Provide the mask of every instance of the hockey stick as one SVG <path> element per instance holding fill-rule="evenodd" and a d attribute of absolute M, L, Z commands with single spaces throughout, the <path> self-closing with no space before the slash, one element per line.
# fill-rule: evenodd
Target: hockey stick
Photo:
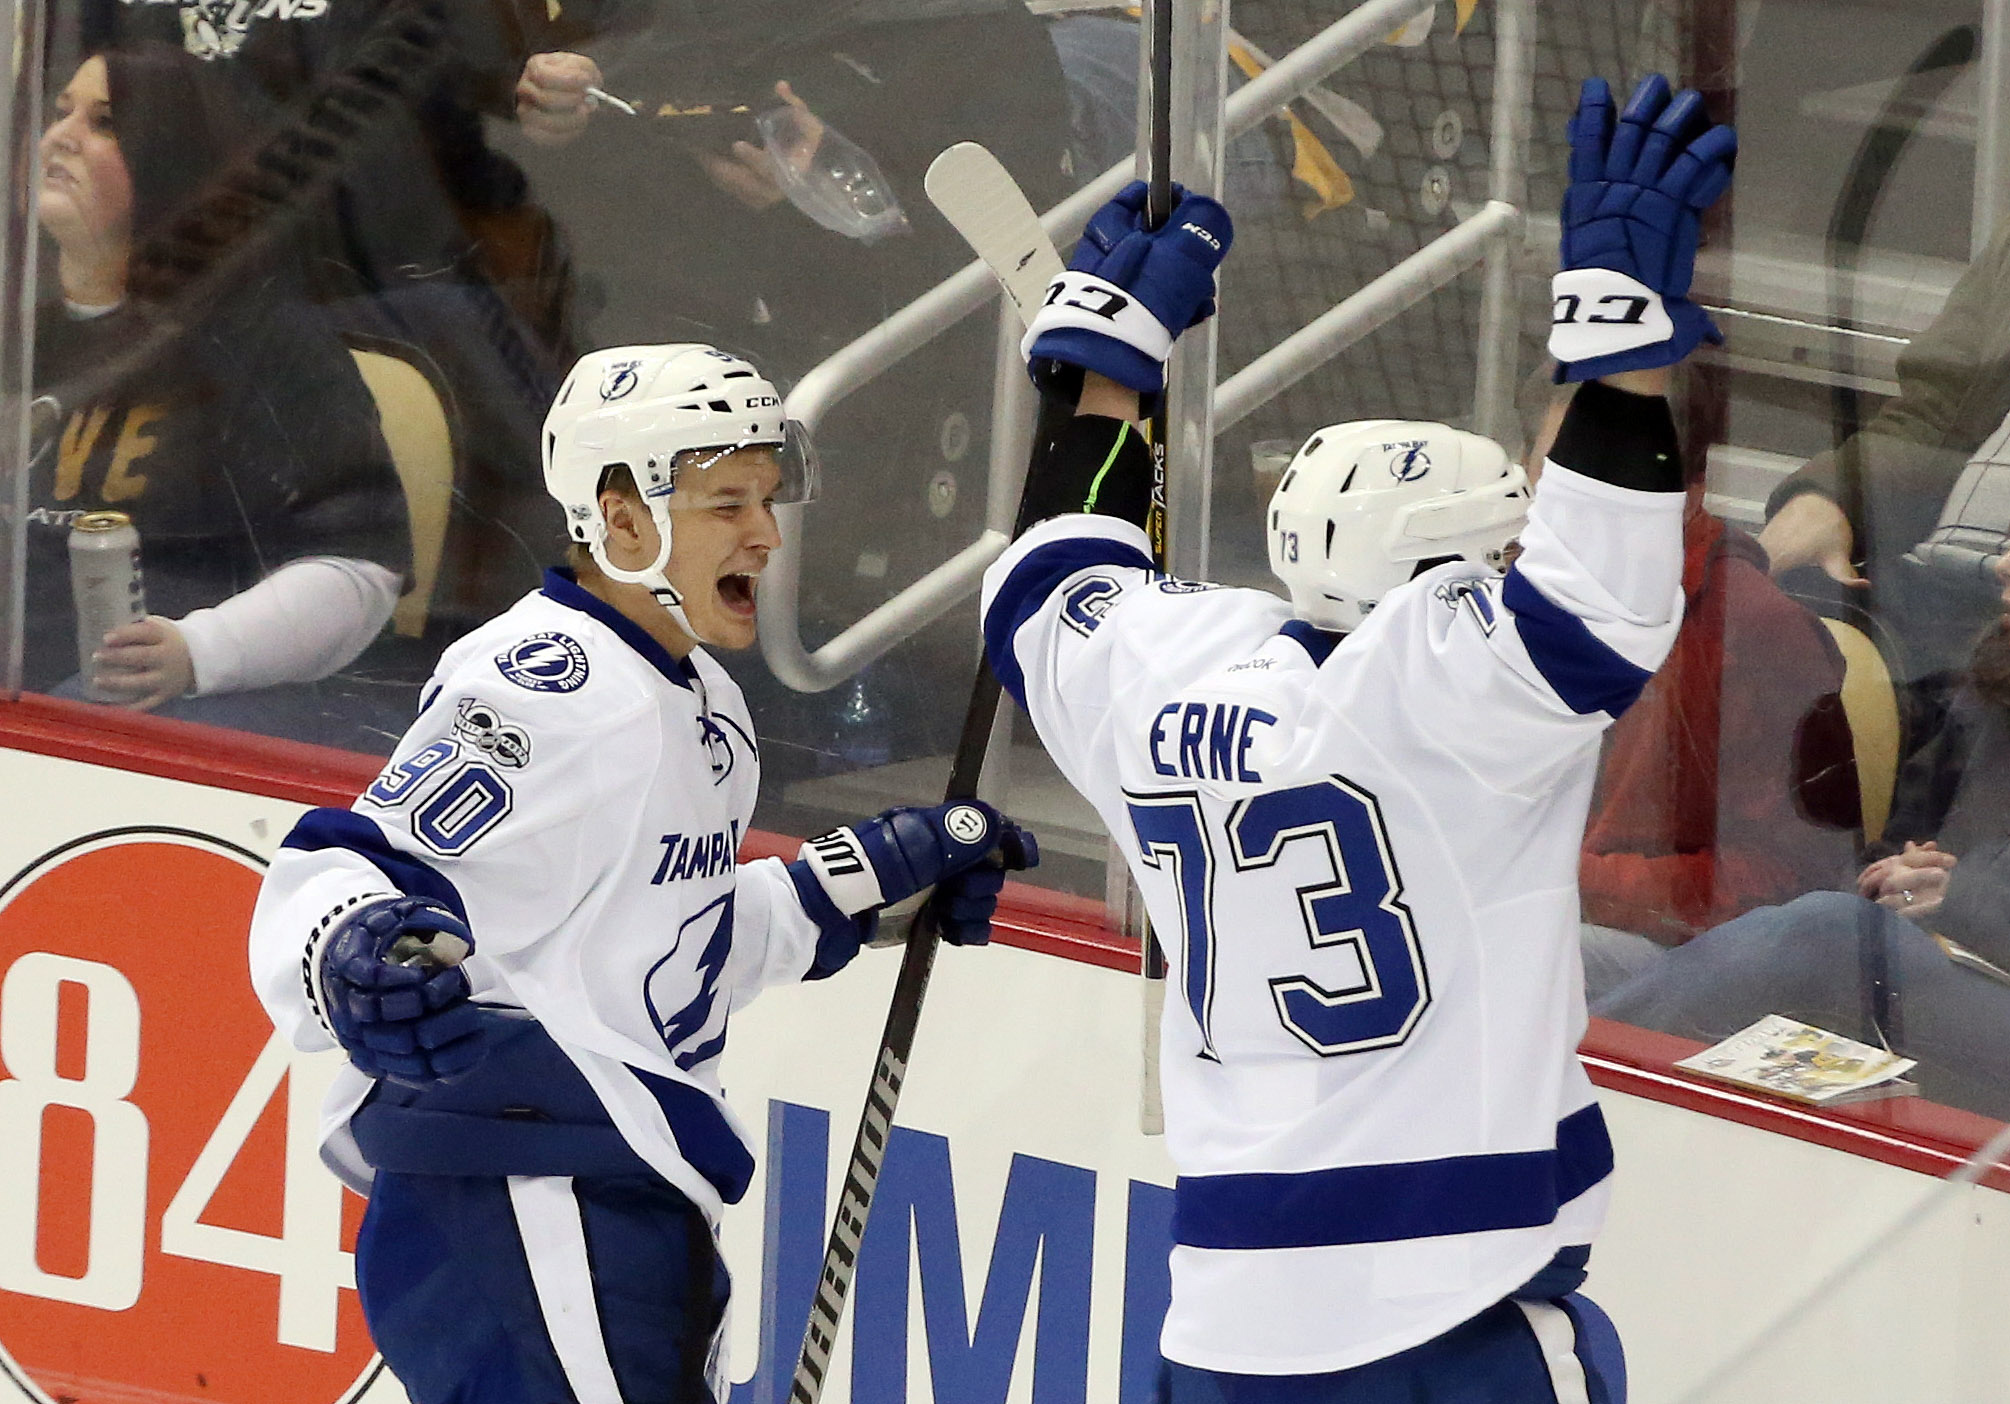
<path fill-rule="evenodd" d="M 923 184 L 930 200 L 994 274 L 1025 325 L 1029 324 L 1054 279 L 1063 272 L 1063 264 L 1038 215 L 1016 182 L 996 156 L 979 143 L 962 142 L 945 149 L 930 165 Z"/>
<path fill-rule="evenodd" d="M 1148 226 L 1155 229 L 1164 225 L 1171 215 L 1172 67 L 1173 0 L 1151 0 L 1148 185 L 1146 214 Z M 1146 1135 L 1163 1134 L 1163 1109 L 1159 1094 L 1160 1015 L 1164 1004 L 1167 964 L 1163 950 L 1147 923 L 1141 923 L 1141 972 L 1144 982 L 1144 1070 L 1141 1088 L 1140 1125 Z M 1148 422 L 1153 464 L 1152 508 L 1147 528 L 1155 564 L 1163 572 L 1170 568 L 1166 509 L 1168 420 L 1166 395 L 1162 395 Z"/>
<path fill-rule="evenodd" d="M 1063 265 L 1038 216 L 1011 175 L 991 152 L 977 143 L 961 143 L 944 151 L 930 166 L 924 185 L 931 201 L 987 265 L 1027 324 Z M 1143 961 L 1143 1016 L 1139 1124 L 1143 1135 L 1163 1135 L 1164 1128 L 1159 1083 L 1160 1022 L 1165 998 L 1165 963 L 1133 879 L 1126 873 L 1124 882 L 1110 894 L 1121 932 L 1138 937 Z"/>
<path fill-rule="evenodd" d="M 789 1397 L 791 1404 L 817 1404 L 825 1382 L 913 1044 L 938 945 L 938 930 L 933 911 L 924 905 L 910 927 L 866 1103 L 854 1141 Z M 1023 320 L 1029 307 L 1037 307 L 1062 263 L 1024 195 L 996 158 L 981 146 L 965 142 L 944 153 L 932 164 L 925 183 L 930 196 L 996 274 Z M 987 664 L 979 663 L 944 800 L 974 797 L 1000 699 L 1000 686 Z M 1030 473 L 1016 516 L 1014 537 L 1026 528 L 1027 505 L 1035 499 Z"/>

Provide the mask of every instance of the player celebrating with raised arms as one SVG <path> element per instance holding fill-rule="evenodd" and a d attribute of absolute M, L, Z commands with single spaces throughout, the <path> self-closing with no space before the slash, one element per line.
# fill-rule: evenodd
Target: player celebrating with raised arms
<path fill-rule="evenodd" d="M 932 886 L 945 940 L 982 944 L 1005 871 L 1038 860 L 1031 837 L 979 802 L 897 810 L 811 841 L 796 862 L 735 860 L 755 803 L 760 760 L 742 693 L 704 648 L 742 649 L 754 642 L 756 581 L 779 538 L 772 505 L 809 497 L 815 463 L 774 388 L 747 362 L 702 345 L 663 345 L 594 352 L 573 368 L 544 426 L 545 483 L 565 511 L 575 565 L 446 651 L 426 689 L 419 717 L 355 808 L 307 813 L 272 862 L 254 917 L 250 954 L 257 991 L 278 1028 L 300 1049 L 348 1052 L 324 1113 L 324 1158 L 370 1201 L 357 1244 L 357 1286 L 374 1341 L 415 1404 L 709 1404 L 727 1397 L 720 1341 L 728 1283 L 714 1239 L 721 1207 L 742 1198 L 754 1167 L 747 1134 L 724 1102 L 718 1072 L 731 1012 L 764 986 L 834 974 L 872 933 L 878 908 Z"/>
<path fill-rule="evenodd" d="M 1604 82 L 1587 82 L 1576 119 L 1551 348 L 1577 392 L 1536 492 L 1495 444 L 1441 425 L 1374 420 L 1320 430 L 1287 467 L 1265 516 L 1270 562 L 1291 598 L 1165 579 L 1148 556 L 1149 457 L 1130 424 L 1177 332 L 1205 315 L 1231 230 L 1218 204 L 1189 197 L 1156 232 L 1124 196 L 1098 214 L 1027 342 L 1038 382 L 1081 385 L 1078 414 L 1042 431 L 1030 479 L 1047 512 L 986 574 L 982 625 L 991 665 L 1122 847 L 1171 960 L 1160 1064 L 1168 1148 L 1178 1169 L 1161 1398 L 1172 1404 L 1609 1401 L 1623 1397 L 1623 1361 L 1608 1320 L 1577 1290 L 1607 1201 L 1612 1145 L 1575 1048 L 1586 1022 L 1578 955 L 1577 857 L 1603 730 L 1637 695 L 1674 640 L 1682 608 L 1682 483 L 1666 371 L 1715 329 L 1687 296 L 1700 212 L 1727 187 L 1734 136 L 1655 76 L 1617 114 Z"/>

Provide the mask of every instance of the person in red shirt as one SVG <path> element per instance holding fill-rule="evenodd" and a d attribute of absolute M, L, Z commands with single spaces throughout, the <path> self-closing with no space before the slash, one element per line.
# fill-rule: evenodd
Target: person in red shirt
<path fill-rule="evenodd" d="M 1705 511 L 1700 476 L 1689 483 L 1685 524 L 1684 619 L 1673 651 L 1631 709 L 1609 730 L 1582 852 L 1580 875 L 1588 995 L 1594 999 L 1671 947 L 1747 911 L 1835 885 L 1853 869 L 1851 834 L 1857 799 L 1849 731 L 1840 709 L 1843 660 L 1824 623 L 1769 579 L 1765 554 L 1752 536 Z M 1568 397 L 1558 399 L 1538 443 L 1546 446 Z"/>

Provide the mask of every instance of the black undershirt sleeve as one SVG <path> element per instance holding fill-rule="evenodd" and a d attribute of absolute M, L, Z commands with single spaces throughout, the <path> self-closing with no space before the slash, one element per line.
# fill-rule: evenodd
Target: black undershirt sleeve
<path fill-rule="evenodd" d="M 1152 503 L 1152 456 L 1142 430 L 1121 419 L 1079 415 L 1064 400 L 1045 400 L 1029 466 L 1027 493 L 1020 524 L 1022 528 L 1054 516 L 1086 512 L 1114 516 L 1144 527 Z"/>
<path fill-rule="evenodd" d="M 1573 398 L 1547 459 L 1567 469 L 1626 489 L 1657 492 L 1681 492 L 1684 472 L 1673 417 L 1665 396 L 1638 395 L 1591 380 L 1580 387 Z"/>

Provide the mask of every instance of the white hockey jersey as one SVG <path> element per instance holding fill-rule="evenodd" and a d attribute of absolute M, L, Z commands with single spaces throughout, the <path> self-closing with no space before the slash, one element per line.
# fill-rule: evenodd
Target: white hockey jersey
<path fill-rule="evenodd" d="M 1518 561 L 1505 577 L 1470 564 L 1443 565 L 1392 593 L 1338 646 L 1269 593 L 1197 585 L 1154 574 L 1142 532 L 1108 516 L 1055 518 L 1028 532 L 986 573 L 983 622 L 989 656 L 1066 776 L 1096 807 L 1134 871 L 1170 963 L 1161 1063 L 1168 1147 L 1177 1169 L 1171 1304 L 1160 1341 L 1166 1358 L 1195 1367 L 1250 1374 L 1318 1374 L 1382 1358 L 1429 1340 L 1521 1287 L 1562 1248 L 1589 1242 L 1604 1213 L 1612 1148 L 1575 1046 L 1585 1027 L 1575 875 L 1601 734 L 1665 657 L 1679 624 L 1683 494 L 1623 490 L 1551 464 L 1540 483 Z"/>
<path fill-rule="evenodd" d="M 716 1221 L 723 1199 L 737 1198 L 753 1165 L 746 1133 L 725 1105 L 717 1074 L 731 1011 L 765 985 L 801 979 L 812 964 L 818 934 L 780 860 L 735 863 L 757 796 L 760 761 L 740 689 L 701 649 L 680 664 L 639 628 L 556 571 L 541 590 L 448 648 L 428 685 L 419 717 L 352 811 L 313 810 L 291 834 L 268 871 L 254 915 L 250 954 L 255 987 L 276 1026 L 303 1051 L 336 1046 L 312 1006 L 302 960 L 320 925 L 359 899 L 405 892 L 435 897 L 464 912 L 477 946 L 466 965 L 476 1002 L 529 1012 L 583 1075 L 628 1146 Z M 351 1065 L 340 1076 L 324 1109 L 323 1157 L 352 1186 L 365 1191 L 371 1177 L 348 1123 L 375 1083 Z"/>

